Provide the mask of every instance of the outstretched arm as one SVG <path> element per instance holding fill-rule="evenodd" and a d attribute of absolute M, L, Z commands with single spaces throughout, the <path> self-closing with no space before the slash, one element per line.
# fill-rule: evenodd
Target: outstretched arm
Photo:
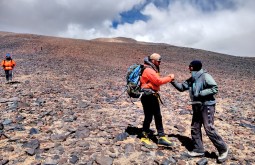
<path fill-rule="evenodd" d="M 170 83 L 177 89 L 177 90 L 181 92 L 185 91 L 189 89 L 189 84 L 191 83 L 188 83 L 192 80 L 191 79 L 190 77 L 189 79 L 183 82 L 184 83 L 179 83 L 175 80 Z"/>

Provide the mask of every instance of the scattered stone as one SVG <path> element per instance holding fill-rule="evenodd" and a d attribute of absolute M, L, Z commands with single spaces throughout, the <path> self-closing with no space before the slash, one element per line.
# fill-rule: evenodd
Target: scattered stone
<path fill-rule="evenodd" d="M 76 116 L 70 116 L 68 117 L 64 117 L 63 120 L 65 122 L 73 122 L 78 119 L 77 118 Z"/>
<path fill-rule="evenodd" d="M 35 149 L 33 148 L 28 148 L 26 151 L 26 153 L 30 156 L 36 155 L 35 154 Z"/>
<path fill-rule="evenodd" d="M 183 126 L 179 125 L 175 125 L 174 127 L 178 129 L 179 132 L 185 132 L 186 130 Z"/>
<path fill-rule="evenodd" d="M 131 153 L 135 151 L 135 148 L 133 144 L 131 143 L 127 143 L 129 144 L 126 144 L 124 148 L 125 148 L 125 152 L 126 154 Z"/>
<path fill-rule="evenodd" d="M 164 153 L 160 150 L 159 149 L 156 153 L 156 155 L 160 156 L 164 156 Z"/>
<path fill-rule="evenodd" d="M 1 160 L 0 163 L 1 165 L 5 165 L 9 163 L 9 160 L 7 159 L 3 159 L 5 160 Z"/>
<path fill-rule="evenodd" d="M 55 142 L 61 142 L 66 141 L 66 140 L 68 136 L 68 134 L 61 133 L 63 134 L 52 134 L 51 136 L 51 140 Z"/>
<path fill-rule="evenodd" d="M 33 139 L 29 141 L 24 143 L 22 146 L 22 147 L 27 148 L 35 149 L 39 148 L 40 144 L 39 140 L 35 139 Z"/>
<path fill-rule="evenodd" d="M 71 158 L 69 160 L 70 163 L 75 164 L 79 161 L 79 160 L 78 156 L 75 155 L 71 155 Z"/>
<path fill-rule="evenodd" d="M 53 159 L 49 157 L 47 158 L 46 159 L 44 162 L 45 165 L 57 165 L 59 161 L 55 159 Z"/>
<path fill-rule="evenodd" d="M 7 146 L 3 149 L 8 152 L 13 152 L 14 151 L 14 147 L 12 146 Z"/>
<path fill-rule="evenodd" d="M 9 101 L 8 99 L 4 98 L 0 98 L 0 103 L 5 103 Z"/>
<path fill-rule="evenodd" d="M 31 128 L 29 132 L 30 135 L 37 134 L 40 132 L 35 128 Z"/>
<path fill-rule="evenodd" d="M 1 123 L 4 125 L 8 125 L 12 123 L 12 120 L 8 119 L 6 119 Z"/>
<path fill-rule="evenodd" d="M 209 161 L 205 158 L 203 158 L 199 160 L 196 164 L 197 165 L 206 165 L 208 162 Z"/>
<path fill-rule="evenodd" d="M 82 127 L 78 129 L 75 133 L 75 137 L 78 138 L 85 138 L 89 136 L 90 134 L 90 130 L 88 128 L 84 127 L 82 129 Z"/>
<path fill-rule="evenodd" d="M 178 160 L 177 165 L 186 165 L 186 162 L 183 160 Z"/>
<path fill-rule="evenodd" d="M 127 139 L 128 135 L 128 133 L 126 132 L 122 133 L 121 133 L 116 136 L 114 140 L 115 141 L 122 141 Z"/>
<path fill-rule="evenodd" d="M 113 161 L 113 159 L 107 156 L 103 156 L 101 155 L 102 156 L 97 156 L 95 160 L 97 164 L 98 163 L 100 165 L 112 165 Z"/>

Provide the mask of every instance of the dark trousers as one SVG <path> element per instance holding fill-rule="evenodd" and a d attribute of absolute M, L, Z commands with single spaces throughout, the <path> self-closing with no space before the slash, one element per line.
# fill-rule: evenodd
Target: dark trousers
<path fill-rule="evenodd" d="M 217 132 L 214 126 L 214 121 L 215 105 L 209 105 L 211 106 L 203 105 L 204 106 L 198 105 L 193 105 L 192 107 L 193 111 L 193 115 L 191 127 L 191 134 L 194 145 L 194 147 L 193 151 L 198 152 L 204 152 L 204 149 L 202 139 L 202 135 L 201 128 L 202 124 L 203 124 L 206 134 L 209 138 L 220 154 L 226 151 L 227 150 L 227 146 L 225 142 L 224 142 L 222 138 Z"/>
<path fill-rule="evenodd" d="M 5 70 L 5 74 L 7 82 L 8 81 L 12 81 L 12 70 Z"/>
<path fill-rule="evenodd" d="M 154 95 L 143 95 L 141 98 L 141 100 L 143 107 L 145 117 L 144 118 L 143 127 L 143 131 L 149 133 L 150 129 L 150 125 L 154 117 L 156 128 L 159 136 L 164 136 L 164 131 L 162 122 L 162 118 L 160 108 L 158 97 Z"/>

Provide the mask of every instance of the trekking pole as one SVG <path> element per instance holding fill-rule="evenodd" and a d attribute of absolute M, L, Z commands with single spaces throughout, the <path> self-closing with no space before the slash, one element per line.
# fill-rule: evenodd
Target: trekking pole
<path fill-rule="evenodd" d="M 126 88 L 115 100 L 115 101 L 118 100 L 127 90 L 127 86 Z"/>

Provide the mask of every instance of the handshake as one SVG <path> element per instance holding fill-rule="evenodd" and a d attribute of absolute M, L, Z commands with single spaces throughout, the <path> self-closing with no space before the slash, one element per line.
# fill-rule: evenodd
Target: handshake
<path fill-rule="evenodd" d="M 175 74 L 169 74 L 166 76 L 171 78 L 171 82 L 170 80 L 171 83 L 173 81 L 175 76 L 173 75 Z"/>

